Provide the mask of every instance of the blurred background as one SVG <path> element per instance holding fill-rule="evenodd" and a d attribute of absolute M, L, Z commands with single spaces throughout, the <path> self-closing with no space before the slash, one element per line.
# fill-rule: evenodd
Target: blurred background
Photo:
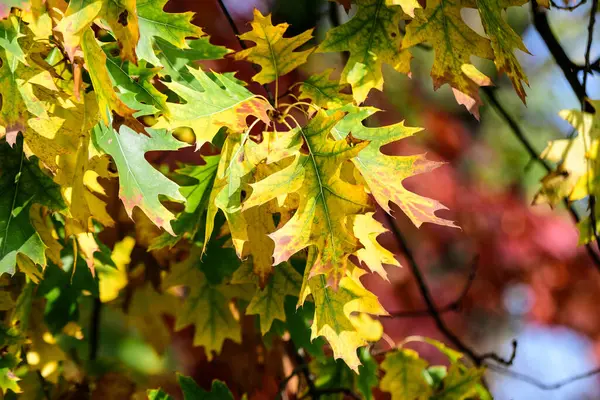
<path fill-rule="evenodd" d="M 480 123 L 456 102 L 448 85 L 433 93 L 430 75 L 432 52 L 425 48 L 414 48 L 411 78 L 385 67 L 385 92 L 372 91 L 367 104 L 386 110 L 371 119 L 372 125 L 385 125 L 404 120 L 408 126 L 424 127 L 424 132 L 385 148 L 391 154 L 427 153 L 429 159 L 447 161 L 443 168 L 405 181 L 408 189 L 440 201 L 449 208 L 442 216 L 456 221 L 461 230 L 427 224 L 418 229 L 399 211 L 395 220 L 420 266 L 439 307 L 457 300 L 475 268 L 475 275 L 458 311 L 444 312 L 444 320 L 463 340 L 481 353 L 491 351 L 509 357 L 512 339 L 518 339 L 518 352 L 512 368 L 548 384 L 600 365 L 600 273 L 582 246 L 578 246 L 578 230 L 565 209 L 531 204 L 545 170 L 532 160 L 507 123 L 490 105 L 484 94 Z M 516 121 L 539 154 L 549 141 L 569 135 L 572 128 L 557 115 L 561 109 L 580 109 L 580 104 L 530 20 L 530 6 L 509 8 L 507 20 L 522 37 L 531 54 L 516 54 L 528 77 L 527 105 L 522 104 L 506 76 L 497 76 L 493 65 L 484 59 L 472 61 L 496 83 L 494 93 L 501 105 Z M 130 368 L 141 368 L 139 375 L 165 375 L 174 370 L 190 375 L 205 385 L 214 377 L 227 380 L 263 379 L 251 385 L 260 388 L 249 394 L 251 399 L 272 398 L 278 384 L 273 374 L 249 373 L 242 347 L 228 342 L 221 358 L 208 363 L 201 348 L 190 352 L 192 329 L 181 331 L 162 357 L 142 342 L 133 340 L 107 347 Z M 254 6 L 265 13 L 273 12 L 273 23 L 289 22 L 288 36 L 316 27 L 315 38 L 320 42 L 334 20 L 341 24 L 350 17 L 340 5 L 321 0 L 223 0 L 241 32 L 248 31 Z M 365 285 L 377 294 L 390 313 L 425 309 L 425 305 L 403 255 L 391 234 L 383 237 L 382 242 L 396 253 L 404 268 L 388 268 L 391 285 L 374 275 L 365 280 Z M 513 377 L 489 370 L 487 378 L 496 399 L 600 399 L 600 377 L 594 376 L 548 392 Z M 569 57 L 578 65 L 584 62 L 590 4 L 571 11 L 549 10 L 550 25 Z M 216 0 L 170 0 L 166 11 L 196 11 L 195 23 L 211 36 L 211 42 L 239 51 L 239 45 Z M 428 336 L 449 343 L 429 317 L 400 315 L 383 320 L 385 331 L 395 343 L 410 335 Z M 279 91 L 313 73 L 333 67 L 338 77 L 345 60 L 338 54 L 313 54 L 304 68 L 280 79 Z M 256 72 L 246 63 L 231 59 L 205 65 L 217 71 L 240 71 L 238 77 L 246 80 Z M 588 77 L 587 91 L 591 99 L 600 99 L 600 78 L 597 73 Z M 463 11 L 463 17 L 474 30 L 483 32 L 476 12 Z M 600 57 L 600 29 L 597 29 L 591 59 Z M 423 347 L 422 355 L 435 363 L 437 355 Z M 120 343 L 110 332 L 104 332 L 101 340 Z M 587 203 L 575 204 L 581 215 L 587 212 Z M 262 94 L 262 87 L 252 84 L 250 88 Z M 116 321 L 113 331 L 120 329 Z"/>

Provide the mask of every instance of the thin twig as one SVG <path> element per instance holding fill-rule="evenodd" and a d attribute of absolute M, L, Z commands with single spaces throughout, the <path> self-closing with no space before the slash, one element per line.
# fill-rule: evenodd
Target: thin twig
<path fill-rule="evenodd" d="M 539 6 L 536 0 L 531 0 L 531 6 L 533 17 L 533 22 L 536 29 L 542 38 L 557 64 L 559 66 L 568 82 L 578 99 L 584 99 L 588 97 L 583 86 L 579 81 L 577 74 L 577 66 L 571 61 L 558 41 L 550 28 L 546 11 Z M 593 113 L 593 109 L 589 103 L 584 102 L 584 111 Z"/>
<path fill-rule="evenodd" d="M 474 280 L 476 276 L 478 258 L 477 256 L 474 260 L 466 282 L 458 297 L 453 301 L 444 306 L 437 309 L 440 314 L 447 312 L 460 310 L 463 302 L 472 286 Z M 427 317 L 431 317 L 430 309 L 424 309 L 422 310 L 398 311 L 389 313 L 387 317 L 394 318 L 404 318 Z"/>
<path fill-rule="evenodd" d="M 240 39 L 240 32 L 233 18 L 229 12 L 223 1 L 224 0 L 218 0 L 219 5 L 229 24 L 240 46 L 244 50 L 248 48 L 244 41 Z M 267 85 L 263 84 L 262 86 L 266 93 L 269 101 L 273 106 L 274 102 L 273 95 Z M 255 64 L 251 63 L 252 67 L 256 72 L 260 72 L 259 71 Z"/>
<path fill-rule="evenodd" d="M 489 87 L 482 88 L 490 103 L 496 111 L 505 121 L 509 126 L 516 137 L 526 149 L 532 160 L 540 164 L 547 172 L 551 172 L 554 169 L 542 158 L 541 158 L 519 125 L 508 113 L 499 102 L 495 95 L 494 89 Z M 591 243 L 587 243 L 586 248 L 587 252 L 597 269 L 600 271 L 600 257 L 593 248 Z M 580 217 L 576 210 L 569 202 L 567 198 L 564 198 L 562 202 L 576 224 L 580 222 Z"/>
<path fill-rule="evenodd" d="M 482 366 L 484 359 L 492 359 L 497 362 L 503 364 L 510 365 L 514 359 L 514 351 L 509 360 L 507 361 L 498 356 L 492 358 L 491 353 L 486 353 L 482 356 L 462 341 L 446 324 L 443 320 L 433 299 L 431 292 L 419 267 L 401 232 L 397 226 L 393 217 L 386 213 L 386 217 L 389 225 L 396 240 L 407 260 L 410 268 L 416 280 L 421 295 L 438 329 L 457 349 L 463 353 L 477 366 Z"/>
<path fill-rule="evenodd" d="M 99 342 L 99 333 L 101 318 L 101 313 L 102 303 L 99 298 L 95 298 L 94 300 L 91 318 L 91 322 L 89 342 L 89 360 L 92 361 L 96 360 L 98 352 Z"/>
<path fill-rule="evenodd" d="M 487 367 L 493 371 L 526 383 L 528 383 L 543 390 L 549 391 L 558 389 L 571 383 L 600 374 L 600 368 L 598 368 L 579 374 L 569 377 L 553 383 L 545 383 L 531 376 L 517 372 L 515 372 L 497 365 L 492 364 Z"/>

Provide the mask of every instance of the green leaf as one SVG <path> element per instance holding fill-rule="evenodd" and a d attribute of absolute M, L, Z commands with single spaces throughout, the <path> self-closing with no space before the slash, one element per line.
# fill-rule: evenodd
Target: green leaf
<path fill-rule="evenodd" d="M 317 106 L 330 109 L 340 108 L 352 102 L 352 96 L 347 94 L 339 93 L 347 85 L 341 85 L 337 82 L 329 79 L 333 69 L 327 69 L 322 73 L 309 76 L 305 81 L 300 84 L 300 99 L 307 98 L 311 100 Z"/>
<path fill-rule="evenodd" d="M 203 221 L 202 217 L 206 210 L 211 189 L 214 182 L 220 158 L 220 156 L 204 156 L 205 165 L 188 165 L 176 171 L 177 174 L 175 178 L 185 179 L 187 183 L 181 183 L 180 192 L 186 199 L 184 211 L 178 215 L 176 220 L 172 221 L 173 230 L 176 236 L 172 236 L 166 233 L 162 234 L 151 243 L 149 250 L 161 248 L 166 246 L 173 247 L 183 236 L 193 239 L 201 226 Z"/>
<path fill-rule="evenodd" d="M 210 392 L 207 392 L 198 386 L 192 378 L 181 375 L 178 374 L 178 381 L 184 396 L 184 400 L 233 400 L 233 396 L 223 381 L 213 380 Z"/>
<path fill-rule="evenodd" d="M 78 257 L 74 266 L 71 253 L 64 260 L 63 269 L 51 263 L 44 269 L 44 277 L 39 286 L 35 295 L 45 297 L 46 301 L 44 313 L 44 320 L 49 330 L 53 335 L 61 332 L 65 325 L 70 322 L 77 322 L 79 319 L 79 302 L 84 293 L 90 293 L 95 297 L 99 296 L 98 280 L 93 276 L 84 259 Z"/>
<path fill-rule="evenodd" d="M 254 116 L 268 124 L 269 118 L 266 112 L 272 108 L 267 101 L 258 97 L 229 77 L 215 73 L 213 81 L 203 70 L 197 70 L 187 66 L 196 83 L 202 87 L 203 91 L 196 90 L 193 85 L 176 82 L 164 82 L 166 86 L 174 92 L 186 102 L 186 104 L 168 103 L 171 113 L 169 117 L 161 117 L 155 127 L 160 128 L 174 129 L 180 127 L 188 127 L 194 130 L 197 150 L 206 142 L 211 142 L 222 127 L 226 127 L 236 132 L 242 132 L 247 127 L 246 120 L 247 116 Z"/>
<path fill-rule="evenodd" d="M 164 68 L 159 73 L 163 76 L 170 76 L 172 80 L 188 86 L 199 91 L 204 91 L 203 87 L 199 83 L 190 72 L 187 67 L 198 61 L 205 60 L 214 60 L 221 59 L 232 51 L 224 47 L 211 44 L 208 37 L 202 37 L 198 39 L 187 41 L 187 48 L 178 48 L 162 38 L 156 38 L 155 46 L 159 51 L 157 56 Z"/>
<path fill-rule="evenodd" d="M 156 57 L 153 46 L 157 38 L 161 38 L 178 48 L 188 48 L 186 38 L 195 37 L 200 37 L 204 35 L 202 29 L 190 23 L 194 14 L 190 12 L 182 13 L 165 13 L 163 9 L 168 0 L 138 1 L 137 8 L 137 12 L 139 23 L 140 39 L 137 45 L 136 52 L 139 58 L 149 62 L 157 67 L 163 66 L 160 60 Z"/>
<path fill-rule="evenodd" d="M 350 51 L 350 56 L 341 75 L 341 83 L 351 83 L 354 99 L 361 104 L 366 98 L 370 90 L 374 88 L 383 90 L 383 77 L 381 69 L 384 63 L 391 65 L 396 71 L 407 74 L 410 70 L 410 64 L 411 54 L 405 50 L 401 50 L 401 38 L 399 28 L 399 24 L 403 15 L 402 9 L 398 6 L 386 6 L 386 0 L 357 0 L 358 12 L 347 22 L 328 31 L 325 39 L 318 48 L 318 52 L 331 52 Z"/>
<path fill-rule="evenodd" d="M 267 281 L 266 287 L 262 288 L 257 288 L 246 310 L 246 315 L 258 315 L 260 319 L 260 326 L 263 336 L 270 330 L 274 320 L 277 319 L 282 321 L 286 321 L 284 306 L 286 296 L 293 296 L 298 297 L 301 288 L 302 280 L 302 276 L 288 263 L 283 263 L 274 268 L 274 272 Z M 251 263 L 245 263 L 236 271 L 232 278 L 232 283 L 252 283 L 258 287 L 259 278 L 254 272 Z"/>
<path fill-rule="evenodd" d="M 343 388 L 354 389 L 356 375 L 342 360 L 335 360 L 330 357 L 325 357 L 320 359 L 314 359 L 310 364 L 309 368 L 312 374 L 316 377 L 314 382 L 316 389 L 338 389 Z M 344 398 L 344 393 L 335 393 L 333 394 L 326 394 L 320 397 L 326 400 L 340 400 Z"/>
<path fill-rule="evenodd" d="M 373 400 L 374 398 L 371 390 L 379 384 L 378 371 L 379 367 L 376 360 L 370 353 L 371 349 L 368 347 L 364 347 L 359 350 L 359 358 L 362 364 L 359 368 L 357 377 L 356 378 L 356 385 L 361 394 L 364 396 L 365 400 Z"/>
<path fill-rule="evenodd" d="M 148 397 L 149 400 L 173 400 L 173 398 L 162 390 L 163 389 L 153 389 L 147 391 Z"/>
<path fill-rule="evenodd" d="M 308 30 L 297 36 L 289 38 L 284 38 L 283 36 L 289 25 L 284 23 L 272 26 L 271 15 L 263 16 L 259 10 L 254 8 L 254 20 L 251 22 L 252 30 L 239 36 L 240 39 L 255 42 L 256 46 L 240 51 L 234 55 L 237 60 L 246 59 L 261 66 L 261 71 L 253 77 L 253 80 L 261 84 L 267 84 L 288 73 L 306 62 L 308 56 L 313 50 L 297 51 L 293 51 L 305 44 L 312 36 L 312 29 Z"/>
<path fill-rule="evenodd" d="M 234 317 L 228 303 L 235 294 L 227 284 L 216 284 L 209 281 L 205 275 L 196 265 L 199 255 L 198 253 L 192 253 L 189 258 L 172 266 L 170 274 L 163 280 L 162 286 L 165 290 L 174 286 L 185 286 L 189 287 L 189 293 L 183 303 L 176 311 L 175 331 L 178 331 L 189 325 L 194 325 L 195 331 L 193 342 L 194 346 L 203 346 L 207 357 L 210 361 L 213 356 L 212 352 L 220 352 L 225 340 L 229 339 L 237 343 L 241 343 L 241 327 Z"/>
<path fill-rule="evenodd" d="M 25 158 L 21 138 L 13 149 L 4 141 L 0 142 L 0 158 L 2 162 L 0 166 L 0 275 L 5 273 L 14 274 L 18 253 L 27 257 L 34 263 L 44 267 L 46 264 L 45 247 L 40 236 L 35 230 L 30 219 L 30 209 L 33 204 L 40 204 L 46 206 L 55 211 L 62 210 L 65 206 L 58 186 L 39 169 L 37 157 Z"/>
<path fill-rule="evenodd" d="M 166 196 L 172 200 L 181 201 L 185 200 L 184 196 L 179 192 L 179 186 L 152 167 L 144 158 L 144 154 L 149 151 L 159 151 L 176 150 L 188 145 L 175 139 L 167 131 L 147 128 L 148 136 L 137 133 L 123 124 L 118 133 L 112 128 L 100 123 L 93 129 L 93 139 L 99 148 L 114 159 L 119 175 L 119 196 L 123 203 L 126 211 L 131 219 L 134 207 L 139 207 L 155 225 L 174 235 L 170 222 L 175 216 L 160 203 L 159 196 Z"/>
<path fill-rule="evenodd" d="M 120 92 L 119 97 L 125 104 L 131 108 L 139 111 L 134 114 L 135 117 L 152 114 L 159 112 L 168 115 L 167 96 L 163 94 L 154 86 L 152 81 L 160 69 L 158 68 L 148 68 L 145 62 L 141 61 L 136 65 L 130 62 L 124 62 L 118 57 L 114 57 L 108 56 L 106 64 L 108 71 L 113 82 Z"/>
<path fill-rule="evenodd" d="M 424 375 L 424 371 L 428 364 L 425 360 L 421 359 L 415 351 L 408 349 L 402 349 L 388 353 L 381 365 L 381 367 L 385 373 L 380 383 L 380 389 L 385 392 L 389 392 L 392 396 L 392 400 L 429 400 L 432 393 L 432 389 L 427 382 Z"/>
<path fill-rule="evenodd" d="M 427 160 L 424 155 L 402 156 L 392 156 L 384 154 L 380 149 L 385 145 L 411 136 L 420 131 L 420 128 L 405 127 L 403 122 L 387 126 L 375 128 L 368 128 L 362 125 L 362 121 L 379 110 L 373 108 L 349 106 L 343 109 L 349 111 L 345 118 L 331 131 L 334 138 L 340 140 L 346 138 L 350 132 L 352 137 L 368 141 L 368 145 L 352 160 L 355 165 L 365 180 L 372 194 L 382 209 L 391 214 L 390 202 L 395 203 L 411 220 L 418 227 L 425 222 L 448 226 L 455 226 L 453 222 L 436 216 L 435 211 L 447 209 L 438 201 L 421 196 L 407 190 L 403 185 L 403 181 L 412 176 L 427 172 L 439 167 L 442 163 Z"/>

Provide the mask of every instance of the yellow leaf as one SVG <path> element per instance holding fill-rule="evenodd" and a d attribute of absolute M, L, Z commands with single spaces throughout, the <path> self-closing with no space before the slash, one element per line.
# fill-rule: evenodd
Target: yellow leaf
<path fill-rule="evenodd" d="M 489 40 L 482 37 L 465 24 L 461 16 L 462 1 L 438 0 L 427 0 L 426 9 L 415 9 L 415 18 L 407 27 L 405 36 L 401 46 L 406 49 L 424 42 L 430 43 L 434 50 L 434 61 L 431 72 L 434 89 L 438 89 L 442 85 L 448 83 L 452 88 L 458 103 L 464 105 L 474 116 L 479 117 L 479 107 L 482 103 L 478 93 L 479 87 L 491 84 L 490 80 L 471 65 L 470 57 L 476 56 L 493 60 L 494 56 Z"/>
<path fill-rule="evenodd" d="M 356 252 L 358 259 L 366 264 L 372 272 L 377 272 L 383 279 L 388 280 L 386 272 L 383 267 L 383 264 L 391 265 L 399 267 L 400 263 L 395 259 L 393 254 L 382 246 L 377 240 L 378 236 L 389 231 L 383 225 L 373 218 L 374 213 L 368 213 L 354 216 L 354 234 L 359 240 L 364 247 L 360 249 Z"/>
<path fill-rule="evenodd" d="M 317 276 L 310 279 L 305 272 L 305 284 L 301 291 L 299 305 L 302 305 L 308 295 L 311 294 L 315 303 L 315 314 L 311 328 L 311 341 L 320 336 L 324 336 L 332 347 L 334 358 L 342 358 L 350 368 L 357 372 L 361 364 L 357 354 L 357 349 L 367 344 L 373 337 L 372 332 L 366 332 L 356 320 L 353 324 L 350 318 L 353 313 L 365 313 L 373 315 L 388 315 L 376 296 L 365 288 L 360 281 L 361 276 L 366 273 L 358 268 L 354 268 L 352 272 L 347 271 L 341 280 L 337 291 L 327 286 L 324 276 Z M 311 249 L 309 253 L 309 262 L 316 257 L 316 251 Z"/>
<path fill-rule="evenodd" d="M 63 18 L 54 29 L 62 34 L 64 47 L 70 59 L 73 60 L 76 52 L 82 41 L 84 34 L 88 29 L 99 14 L 104 5 L 102 0 L 93 1 L 85 0 L 76 0 L 70 2 Z"/>
<path fill-rule="evenodd" d="M 98 271 L 99 282 L 100 300 L 104 303 L 109 302 L 117 298 L 121 290 L 126 286 L 128 281 L 127 272 L 127 268 L 131 261 L 131 253 L 135 245 L 135 239 L 129 236 L 116 243 L 113 249 L 111 256 L 116 268 L 109 266 L 99 266 Z"/>
<path fill-rule="evenodd" d="M 275 243 L 274 265 L 288 260 L 292 255 L 309 246 L 315 246 L 318 250 L 318 257 L 314 258 L 315 264 L 308 264 L 312 276 L 319 274 L 327 274 L 328 284 L 336 287 L 340 280 L 344 276 L 349 257 L 358 247 L 358 242 L 349 226 L 350 222 L 347 218 L 370 208 L 369 200 L 362 186 L 349 184 L 340 178 L 340 168 L 344 162 L 354 157 L 369 144 L 365 140 L 352 144 L 344 140 L 331 140 L 330 131 L 345 116 L 340 111 L 330 116 L 320 110 L 307 126 L 288 133 L 298 138 L 293 144 L 303 141 L 307 148 L 307 154 L 299 153 L 293 163 L 289 166 L 250 186 L 254 189 L 242 207 L 246 209 L 266 202 L 289 193 L 297 193 L 300 198 L 298 210 L 286 224 L 275 232 L 269 235 Z"/>
<path fill-rule="evenodd" d="M 331 132 L 335 139 L 343 140 L 351 133 L 353 138 L 357 138 L 368 142 L 368 146 L 357 155 L 352 161 L 360 172 L 373 196 L 382 209 L 391 214 L 390 202 L 396 203 L 418 228 L 425 222 L 454 227 L 454 222 L 435 216 L 435 211 L 447 209 L 442 204 L 435 200 L 424 197 L 411 192 L 404 187 L 403 182 L 406 178 L 430 171 L 444 164 L 427 160 L 425 155 L 397 156 L 385 155 L 380 149 L 385 145 L 413 135 L 422 129 L 406 127 L 403 122 L 386 126 L 374 128 L 368 128 L 363 125 L 362 121 L 375 113 L 377 109 L 365 107 L 359 108 L 351 105 L 344 108 L 349 113 Z"/>
<path fill-rule="evenodd" d="M 289 38 L 284 38 L 283 36 L 289 25 L 284 23 L 273 26 L 271 20 L 271 15 L 263 16 L 258 9 L 254 9 L 254 20 L 251 22 L 252 30 L 239 36 L 240 40 L 246 40 L 255 42 L 256 46 L 241 51 L 235 54 L 235 59 L 240 60 L 246 59 L 261 66 L 261 71 L 253 77 L 253 80 L 259 83 L 264 84 L 274 81 L 279 77 L 285 75 L 306 62 L 308 56 L 313 50 L 298 51 L 294 51 L 312 38 L 312 29 L 307 30 L 297 36 Z"/>
<path fill-rule="evenodd" d="M 95 38 L 92 30 L 88 29 L 83 33 L 82 46 L 86 67 L 89 73 L 98 102 L 101 117 L 105 124 L 109 125 L 111 121 L 111 111 L 115 111 L 118 114 L 124 117 L 130 117 L 135 111 L 127 106 L 120 100 L 115 91 L 106 66 L 107 58 Z"/>

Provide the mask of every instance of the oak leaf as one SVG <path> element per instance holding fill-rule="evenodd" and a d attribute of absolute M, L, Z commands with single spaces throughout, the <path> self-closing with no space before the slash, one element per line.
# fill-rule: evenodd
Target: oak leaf
<path fill-rule="evenodd" d="M 203 71 L 194 69 L 188 66 L 189 72 L 203 89 L 203 92 L 178 82 L 164 82 L 166 86 L 183 99 L 186 104 L 168 103 L 170 116 L 160 118 L 155 127 L 160 128 L 174 129 L 178 127 L 189 127 L 193 129 L 196 136 L 196 150 L 200 148 L 205 142 L 211 142 L 221 127 L 226 127 L 236 132 L 241 132 L 247 127 L 246 120 L 247 116 L 253 116 L 268 124 L 269 118 L 266 112 L 272 108 L 267 101 L 258 97 L 232 79 L 224 75 L 214 73 L 214 81 Z"/>
<path fill-rule="evenodd" d="M 306 62 L 308 56 L 313 50 L 293 51 L 305 44 L 312 36 L 312 29 L 308 30 L 297 36 L 289 38 L 284 38 L 283 35 L 289 26 L 286 22 L 273 26 L 271 20 L 271 15 L 263 16 L 259 10 L 255 9 L 253 22 L 251 22 L 252 30 L 239 36 L 240 40 L 246 40 L 255 42 L 256 46 L 241 51 L 235 54 L 235 58 L 238 60 L 246 59 L 261 66 L 261 71 L 251 79 L 261 84 L 269 83 L 284 75 L 285 75 Z"/>
<path fill-rule="evenodd" d="M 409 74 L 411 55 L 407 50 L 400 49 L 402 40 L 398 26 L 403 15 L 402 9 L 398 6 L 386 6 L 386 0 L 359 0 L 355 2 L 358 6 L 357 13 L 346 23 L 328 31 L 325 39 L 318 48 L 318 52 L 330 52 L 349 51 L 350 55 L 341 76 L 341 83 L 351 83 L 354 98 L 357 103 L 362 103 L 366 98 L 372 88 L 383 90 L 383 77 L 381 69 L 384 63 L 391 65 L 398 72 Z"/>
<path fill-rule="evenodd" d="M 145 1 L 137 3 L 137 15 L 139 24 L 140 38 L 137 44 L 136 51 L 138 57 L 158 67 L 162 66 L 161 62 L 157 57 L 154 50 L 154 45 L 158 37 L 161 38 L 178 48 L 188 48 L 186 38 L 199 37 L 204 36 L 204 32 L 198 27 L 194 25 L 190 22 L 194 14 L 190 12 L 182 13 L 165 13 L 163 9 L 168 0 L 157 0 L 153 1 Z"/>
<path fill-rule="evenodd" d="M 368 141 L 368 145 L 352 160 L 366 182 L 370 191 L 381 208 L 391 214 L 390 202 L 397 204 L 418 228 L 422 223 L 427 222 L 448 226 L 455 226 L 453 222 L 436 216 L 435 211 L 447 209 L 437 201 L 416 194 L 407 190 L 403 185 L 403 180 L 411 176 L 427 172 L 439 167 L 442 163 L 427 160 L 424 155 L 402 156 L 392 156 L 384 154 L 381 150 L 382 146 L 411 136 L 420 131 L 420 128 L 406 127 L 403 122 L 387 126 L 375 128 L 368 128 L 361 124 L 363 120 L 377 112 L 376 108 L 358 108 L 354 106 L 345 107 L 350 112 L 331 131 L 333 137 L 339 140 L 345 139 L 350 132 L 354 138 Z"/>
<path fill-rule="evenodd" d="M 363 149 L 367 147 L 368 142 L 360 140 L 353 144 L 345 140 L 333 140 L 330 136 L 331 129 L 345 116 L 341 111 L 329 116 L 321 109 L 307 125 L 287 134 L 295 138 L 291 142 L 295 146 L 302 142 L 306 148 L 306 154 L 299 152 L 292 164 L 260 181 L 250 185 L 253 191 L 243 205 L 244 209 L 263 204 L 280 196 L 296 192 L 300 199 L 299 207 L 293 217 L 282 227 L 268 236 L 275 242 L 274 265 L 288 260 L 292 255 L 309 246 L 315 246 L 318 250 L 318 257 L 314 258 L 315 263 L 306 265 L 311 271 L 311 275 L 326 274 L 328 283 L 335 287 L 345 274 L 348 258 L 358 247 L 358 241 L 349 227 L 347 218 L 370 208 L 369 201 L 363 187 L 343 181 L 340 176 L 341 165 L 356 156 Z"/>
<path fill-rule="evenodd" d="M 137 133 L 127 126 L 122 125 L 118 133 L 112 128 L 100 123 L 93 130 L 94 143 L 103 151 L 114 159 L 119 175 L 119 196 L 130 219 L 135 206 L 139 207 L 155 225 L 174 235 L 171 225 L 174 215 L 161 204 L 158 196 L 166 196 L 175 201 L 185 201 L 184 197 L 179 191 L 179 186 L 167 178 L 148 163 L 144 158 L 144 154 L 149 151 L 160 151 L 177 150 L 188 145 L 175 139 L 167 131 L 147 128 L 148 136 Z"/>
<path fill-rule="evenodd" d="M 486 86 L 491 84 L 490 79 L 475 68 L 470 61 L 471 56 L 476 56 L 493 60 L 494 56 L 489 40 L 479 35 L 468 26 L 461 17 L 462 1 L 440 0 L 427 0 L 426 9 L 415 9 L 415 19 L 406 27 L 406 33 L 401 45 L 405 49 L 427 41 L 433 46 L 434 54 L 434 60 L 431 72 L 435 91 L 446 82 L 451 86 L 458 103 L 464 105 L 474 116 L 479 117 L 479 107 L 482 103 L 478 93 L 480 86 Z"/>
<path fill-rule="evenodd" d="M 43 267 L 46 265 L 45 246 L 40 236 L 34 228 L 30 218 L 30 211 L 33 204 L 38 204 L 46 206 L 53 210 L 58 211 L 64 209 L 65 205 L 61 196 L 59 188 L 39 167 L 37 158 L 33 157 L 27 160 L 22 149 L 22 141 L 18 140 L 15 148 L 11 148 L 6 142 L 0 142 L 0 158 L 2 162 L 0 170 L 0 275 L 5 273 L 14 274 L 18 255 L 26 256 L 30 261 Z"/>

